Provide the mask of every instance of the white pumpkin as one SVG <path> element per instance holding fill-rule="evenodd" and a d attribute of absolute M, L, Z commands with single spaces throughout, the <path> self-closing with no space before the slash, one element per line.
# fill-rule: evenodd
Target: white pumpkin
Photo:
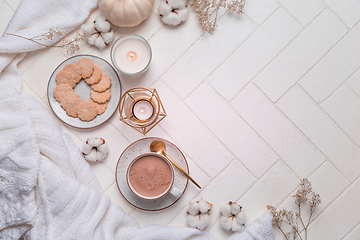
<path fill-rule="evenodd" d="M 154 4 L 154 0 L 98 0 L 100 10 L 102 15 L 109 21 L 113 24 L 117 26 L 124 27 L 131 27 L 135 26 L 139 24 L 144 20 L 148 18 L 151 13 Z"/>

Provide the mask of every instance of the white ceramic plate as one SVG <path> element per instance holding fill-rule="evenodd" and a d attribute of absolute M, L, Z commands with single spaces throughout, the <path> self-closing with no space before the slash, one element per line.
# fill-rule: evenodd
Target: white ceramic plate
<path fill-rule="evenodd" d="M 166 140 L 159 138 L 151 137 L 147 137 L 139 140 L 131 144 L 124 150 L 119 159 L 116 167 L 115 176 L 118 188 L 123 197 L 132 205 L 137 208 L 148 211 L 156 211 L 165 209 L 171 206 L 178 201 L 182 197 L 174 197 L 173 195 L 169 194 L 159 199 L 155 200 L 144 200 L 136 196 L 130 189 L 127 184 L 126 177 L 127 168 L 134 158 L 142 154 L 150 152 L 150 145 L 153 140 L 160 140 L 164 142 L 166 147 L 166 151 L 169 156 L 175 161 L 189 174 L 189 170 L 186 158 L 178 148 L 172 143 Z M 178 189 L 184 193 L 187 187 L 188 183 L 188 179 L 174 166 L 175 177 L 174 184 Z"/>
<path fill-rule="evenodd" d="M 84 129 L 96 127 L 106 122 L 115 112 L 117 110 L 121 95 L 121 86 L 120 79 L 116 71 L 108 62 L 101 58 L 96 56 L 90 55 L 78 55 L 69 58 L 60 64 L 54 71 L 51 76 L 49 80 L 48 87 L 48 99 L 50 106 L 55 114 L 60 120 L 69 125 L 76 128 L 80 128 Z M 89 58 L 93 63 L 101 68 L 102 72 L 107 74 L 111 79 L 111 97 L 108 102 L 108 106 L 106 110 L 103 114 L 97 116 L 92 120 L 88 122 L 69 116 L 61 106 L 59 102 L 56 101 L 53 95 L 53 91 L 56 86 L 56 82 L 55 77 L 58 72 L 62 70 L 66 65 L 71 63 L 76 64 L 78 60 L 85 57 Z M 91 87 L 82 79 L 74 88 L 75 92 L 85 101 L 89 99 Z"/>

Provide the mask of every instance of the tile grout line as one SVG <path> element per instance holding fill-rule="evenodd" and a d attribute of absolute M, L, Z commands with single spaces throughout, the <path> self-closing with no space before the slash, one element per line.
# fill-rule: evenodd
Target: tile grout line
<path fill-rule="evenodd" d="M 208 132 L 212 134 L 215 138 L 216 139 L 221 143 L 223 147 L 229 151 L 232 155 L 232 159 L 238 159 L 228 148 L 211 130 L 212 129 L 209 129 L 207 125 L 202 122 L 201 120 L 186 103 L 185 101 L 181 101 L 181 98 L 180 101 L 195 117 L 200 123 L 202 125 L 208 130 Z M 246 167 L 246 168 L 253 176 L 253 173 Z M 207 173 L 205 174 L 211 179 L 213 179 Z M 226 165 L 223 170 L 218 173 L 220 174 L 228 165 Z M 203 169 L 197 164 L 196 165 L 200 168 L 198 169 Z M 196 164 L 196 162 L 192 157 L 192 159 Z M 180 98 L 175 94 L 178 99 Z M 161 82 L 164 84 L 165 84 L 163 81 Z M 167 133 L 163 128 L 162 129 Z M 239 161 L 244 165 L 240 160 Z M 233 161 L 231 159 L 231 161 L 229 163 Z M 166 87 L 168 88 L 167 84 Z M 257 179 L 256 176 L 255 179 Z M 171 136 L 170 133 L 169 135 Z"/>
<path fill-rule="evenodd" d="M 323 10 L 319 12 L 319 14 L 315 16 L 313 20 L 308 24 L 305 26 L 304 26 L 297 21 L 295 17 L 294 18 L 296 21 L 302 28 L 284 47 L 262 68 L 248 81 L 249 82 L 245 84 L 243 88 L 238 91 L 229 101 L 230 102 L 249 84 L 252 82 L 256 85 L 256 84 L 254 81 L 258 75 L 264 71 L 274 60 L 298 38 L 312 23 L 316 19 L 317 19 L 320 14 L 326 9 L 324 8 Z M 288 9 L 283 9 L 286 11 L 292 16 L 287 10 Z"/>
<path fill-rule="evenodd" d="M 254 174 L 238 157 L 224 144 L 208 126 L 204 123 L 203 122 L 197 115 L 188 105 L 185 101 L 184 104 L 193 114 L 200 122 L 200 123 L 204 125 L 204 126 L 208 131 L 209 132 L 224 146 L 224 148 L 228 150 L 233 156 L 233 160 L 229 162 L 229 164 L 235 159 L 241 163 L 255 179 L 258 179 Z M 228 165 L 221 171 L 222 173 Z"/>
<path fill-rule="evenodd" d="M 325 56 L 329 54 L 332 50 L 333 49 L 340 44 L 341 41 L 350 33 L 349 28 L 348 30 L 344 35 L 339 38 L 339 40 L 334 43 L 332 47 L 328 49 L 316 63 L 307 70 L 304 74 L 300 76 L 298 80 L 291 85 L 288 90 L 285 91 L 277 100 L 273 101 L 275 103 L 279 101 L 291 88 L 297 84 L 301 85 L 300 81 L 301 81 L 304 76 L 308 74 L 313 68 L 325 58 Z M 320 104 L 326 100 L 337 88 L 323 100 L 320 102 L 318 102 L 316 101 L 317 104 Z M 347 81 L 348 77 L 347 79 L 344 81 Z M 359 20 L 358 24 L 360 22 Z M 352 75 L 351 73 L 350 77 Z M 342 85 L 341 83 L 340 86 Z M 304 90 L 307 92 L 305 89 Z"/>
<path fill-rule="evenodd" d="M 254 35 L 258 28 L 260 28 L 276 11 L 281 7 L 277 7 L 273 12 L 271 12 L 269 16 L 259 25 L 254 22 L 247 14 L 245 14 L 249 19 L 256 27 L 255 28 L 239 45 L 221 62 L 200 82 L 197 87 L 190 92 L 187 96 L 185 96 L 184 100 L 186 100 L 196 89 L 198 87 L 205 82 L 209 82 L 207 80 L 212 74 L 214 72 L 222 66 L 230 57 L 236 53 L 238 49 Z M 219 95 L 221 95 L 220 93 Z"/>
<path fill-rule="evenodd" d="M 333 164 L 334 166 L 348 182 L 352 182 L 344 175 L 344 173 L 337 168 L 334 164 L 319 148 L 299 127 L 289 118 L 287 116 L 276 104 L 275 105 L 290 122 L 306 137 L 316 148 L 325 158 L 327 160 Z M 322 113 L 326 115 L 330 118 L 333 123 L 334 121 L 334 120 L 328 116 L 328 114 L 322 109 L 320 107 L 312 97 L 304 90 L 300 84 L 298 84 L 298 85 L 309 97 L 315 104 Z M 335 125 L 338 127 L 344 132 L 337 124 Z M 353 142 L 354 142 L 352 138 L 350 138 Z M 349 136 L 345 133 L 348 137 L 350 137 Z M 357 143 L 356 145 L 358 146 Z"/>
<path fill-rule="evenodd" d="M 305 138 L 319 151 L 324 158 L 325 159 L 327 159 L 327 158 L 320 150 L 308 137 L 308 136 L 303 133 L 293 122 L 290 118 L 288 118 L 286 114 L 274 103 L 271 100 L 256 84 L 252 83 L 270 102 L 287 120 L 289 120 L 292 125 L 301 133 L 302 133 Z M 289 166 L 287 165 L 286 161 L 282 159 L 280 155 L 265 141 L 256 130 L 252 128 L 250 124 L 244 119 L 245 122 L 258 134 L 261 139 L 263 139 L 266 144 L 279 156 L 279 158 L 283 160 L 289 168 L 293 171 L 293 169 Z M 294 172 L 294 173 L 296 176 L 298 175 Z M 241 116 L 240 113 L 239 115 Z M 324 161 L 326 160 L 322 160 Z"/>

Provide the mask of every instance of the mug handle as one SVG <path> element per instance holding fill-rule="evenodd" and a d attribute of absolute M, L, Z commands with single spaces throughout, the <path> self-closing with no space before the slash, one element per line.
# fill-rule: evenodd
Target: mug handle
<path fill-rule="evenodd" d="M 177 198 L 178 198 L 182 195 L 182 191 L 177 188 L 178 187 L 172 186 L 171 191 L 170 189 L 170 194 Z"/>

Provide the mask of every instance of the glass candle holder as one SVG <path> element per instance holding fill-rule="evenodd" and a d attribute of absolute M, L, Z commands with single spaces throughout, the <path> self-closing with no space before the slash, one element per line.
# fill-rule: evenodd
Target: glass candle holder
<path fill-rule="evenodd" d="M 145 72 L 148 70 L 152 57 L 152 53 L 151 48 L 147 40 L 140 36 L 135 34 L 127 34 L 120 37 L 113 43 L 110 54 L 111 60 L 116 69 L 122 73 L 128 75 L 133 75 Z"/>
<path fill-rule="evenodd" d="M 120 120 L 130 126 L 144 135 L 160 122 L 164 118 L 166 117 L 166 113 L 162 103 L 156 89 L 152 89 L 140 87 L 136 87 L 131 89 L 124 93 L 120 100 L 119 109 L 120 116 Z"/>

